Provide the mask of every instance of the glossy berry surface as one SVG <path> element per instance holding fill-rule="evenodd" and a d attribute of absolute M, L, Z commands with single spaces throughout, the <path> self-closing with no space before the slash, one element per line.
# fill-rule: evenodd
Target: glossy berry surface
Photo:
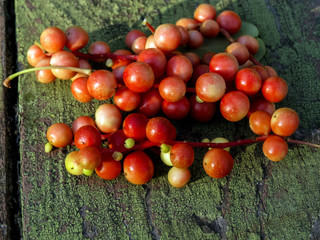
<path fill-rule="evenodd" d="M 263 152 L 264 154 L 269 160 L 274 161 L 280 161 L 286 157 L 288 150 L 288 145 L 286 141 L 284 139 L 280 137 L 275 135 L 271 135 L 264 141 L 263 146 Z"/>
<path fill-rule="evenodd" d="M 127 155 L 124 160 L 123 164 L 123 168 L 124 174 L 126 179 L 133 184 L 140 185 L 144 184 L 150 181 L 153 176 L 154 172 L 154 167 L 153 163 L 151 159 L 147 154 L 142 151 L 136 151 Z"/>
<path fill-rule="evenodd" d="M 122 166 L 120 161 L 117 161 L 113 158 L 111 153 L 102 153 L 101 163 L 95 169 L 96 174 L 101 178 L 107 180 L 112 180 L 116 178 L 121 174 Z"/>
<path fill-rule="evenodd" d="M 217 178 L 222 178 L 228 175 L 231 171 L 233 167 L 233 158 L 230 153 L 222 149 L 218 148 L 213 148 L 206 153 L 203 159 L 203 167 L 205 171 L 210 177 Z"/>
<path fill-rule="evenodd" d="M 273 132 L 277 135 L 284 137 L 290 136 L 291 135 L 298 129 L 299 125 L 300 122 L 299 117 L 295 110 L 294 110 L 290 108 L 283 107 L 285 108 L 280 108 L 276 110 L 273 114 L 271 118 L 271 128 Z"/>
<path fill-rule="evenodd" d="M 231 91 L 224 95 L 221 100 L 220 105 L 220 111 L 223 117 L 229 121 L 234 122 L 239 121 L 245 117 L 248 113 L 250 106 L 249 98 L 243 93 L 239 91 Z"/>

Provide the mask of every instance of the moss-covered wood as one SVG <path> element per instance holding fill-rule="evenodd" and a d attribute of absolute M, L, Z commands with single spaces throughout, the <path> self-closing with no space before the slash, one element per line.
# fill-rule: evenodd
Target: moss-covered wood
<path fill-rule="evenodd" d="M 46 129 L 53 123 L 62 122 L 69 124 L 80 115 L 94 116 L 95 109 L 103 102 L 95 101 L 88 104 L 82 104 L 73 99 L 70 90 L 70 82 L 58 80 L 48 85 L 38 83 L 32 74 L 20 76 L 18 90 L 19 98 L 21 173 L 22 233 L 25 239 L 228 239 L 320 239 L 320 151 L 303 146 L 290 145 L 288 157 L 281 162 L 275 163 L 269 161 L 263 156 L 260 144 L 231 149 L 236 163 L 230 176 L 218 181 L 207 176 L 201 166 L 201 159 L 206 150 L 196 150 L 196 163 L 191 167 L 192 177 L 190 184 L 182 189 L 174 189 L 168 183 L 166 177 L 168 169 L 155 158 L 156 172 L 152 181 L 142 186 L 135 186 L 127 182 L 123 176 L 113 181 L 104 181 L 96 177 L 75 177 L 67 173 L 64 166 L 64 158 L 73 148 L 57 149 L 46 155 L 44 151 Z M 319 142 L 320 111 L 319 86 L 320 35 L 319 22 L 320 10 L 317 1 L 296 1 L 256 0 L 234 1 L 209 1 L 217 7 L 218 12 L 227 9 L 235 10 L 242 19 L 257 26 L 268 51 L 261 61 L 265 64 L 273 66 L 289 85 L 288 98 L 276 106 L 286 106 L 294 108 L 301 116 L 301 127 L 294 137 L 312 142 Z M 49 26 L 57 26 L 64 29 L 71 25 L 80 25 L 89 32 L 90 42 L 101 40 L 108 42 L 113 50 L 125 47 L 124 36 L 130 29 L 138 28 L 148 33 L 147 29 L 141 26 L 141 17 L 145 17 L 155 26 L 161 23 L 174 22 L 181 17 L 191 17 L 195 8 L 202 1 L 160 0 L 112 1 L 94 0 L 64 1 L 32 0 L 16 0 L 16 27 L 19 69 L 27 68 L 26 51 L 39 37 L 42 30 Z M 226 122 L 218 116 L 209 124 L 198 124 L 191 122 L 176 123 L 179 139 L 199 141 L 206 137 L 210 138 L 221 136 L 234 140 L 251 136 L 246 119 L 236 124 Z"/>

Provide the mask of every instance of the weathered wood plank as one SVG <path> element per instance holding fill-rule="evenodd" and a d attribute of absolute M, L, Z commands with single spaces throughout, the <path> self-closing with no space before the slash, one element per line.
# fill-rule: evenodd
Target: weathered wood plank
<path fill-rule="evenodd" d="M 70 176 L 65 170 L 63 159 L 71 148 L 54 151 L 48 155 L 44 153 L 45 133 L 48 126 L 55 122 L 64 122 L 69 124 L 80 115 L 93 116 L 96 108 L 102 102 L 95 101 L 89 104 L 80 104 L 71 97 L 69 81 L 60 81 L 47 85 L 37 83 L 31 74 L 19 78 L 19 98 L 22 207 L 23 238 L 29 239 L 167 239 L 319 239 L 320 205 L 320 183 L 318 179 L 320 171 L 320 151 L 300 146 L 290 146 L 289 155 L 283 162 L 271 163 L 263 157 L 260 144 L 233 149 L 232 153 L 236 161 L 232 174 L 222 180 L 213 180 L 204 173 L 201 166 L 202 150 L 197 150 L 197 161 L 191 168 L 193 176 L 190 184 L 183 189 L 174 189 L 167 184 L 166 176 L 167 168 L 157 165 L 155 179 L 143 186 L 134 186 L 126 182 L 123 176 L 113 181 L 103 181 L 95 176 L 90 178 Z M 267 47 L 267 53 L 262 62 L 274 67 L 289 84 L 289 94 L 285 101 L 276 106 L 287 106 L 295 108 L 301 117 L 301 127 L 295 137 L 310 141 L 319 142 L 319 88 L 319 68 L 320 50 L 319 9 L 316 1 L 282 1 L 266 0 L 226 1 L 211 1 L 219 10 L 226 9 L 235 10 L 244 20 L 256 24 Z M 27 68 L 26 51 L 34 40 L 38 40 L 41 31 L 48 26 L 57 26 L 65 29 L 71 25 L 80 25 L 88 31 L 92 41 L 106 40 L 113 50 L 124 47 L 123 39 L 127 30 L 138 27 L 148 32 L 138 24 L 141 16 L 147 16 L 154 26 L 166 22 L 174 22 L 180 17 L 191 17 L 194 7 L 202 1 L 160 1 L 77 1 L 56 1 L 38 0 L 30 1 L 16 0 L 18 59 L 21 68 Z M 218 117 L 209 124 L 179 123 L 178 137 L 187 140 L 200 140 L 205 137 L 223 136 L 230 139 L 237 139 L 250 136 L 246 120 L 236 124 L 226 123 Z"/>
<path fill-rule="evenodd" d="M 18 147 L 17 140 L 17 124 L 16 120 L 17 106 L 17 86 L 14 86 L 11 91 L 5 88 L 0 88 L 0 174 L 0 239 L 10 239 L 19 238 L 20 235 L 19 230 L 19 212 L 20 214 L 19 205 L 18 172 L 17 168 L 19 163 Z M 14 13 L 13 1 L 1 0 L 0 5 L 0 56 L 1 58 L 0 73 L 3 79 L 9 74 L 15 71 L 16 52 L 16 45 Z"/>

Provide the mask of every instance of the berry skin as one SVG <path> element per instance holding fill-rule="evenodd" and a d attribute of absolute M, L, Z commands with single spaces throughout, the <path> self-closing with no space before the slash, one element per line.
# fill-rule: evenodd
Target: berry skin
<path fill-rule="evenodd" d="M 80 127 L 87 125 L 91 125 L 95 127 L 96 125 L 94 119 L 88 116 L 81 116 L 77 118 L 72 122 L 72 123 L 71 127 L 73 132 L 74 135 Z"/>
<path fill-rule="evenodd" d="M 122 110 L 128 112 L 132 111 L 138 107 L 140 103 L 141 99 L 141 95 L 138 93 L 132 91 L 125 86 L 123 86 L 116 91 L 114 97 L 114 101 L 117 107 Z"/>
<path fill-rule="evenodd" d="M 67 125 L 63 123 L 54 123 L 56 124 L 52 124 L 48 129 L 46 134 L 47 138 L 48 141 L 54 146 L 60 148 L 65 147 L 73 142 L 73 133 L 70 127 Z"/>
<path fill-rule="evenodd" d="M 122 167 L 121 166 L 121 162 L 119 161 L 114 160 L 111 153 L 102 153 L 102 159 L 100 165 L 97 167 L 95 169 L 96 174 L 101 178 L 107 180 L 112 180 L 116 178 L 120 175 Z"/>
<path fill-rule="evenodd" d="M 106 100 L 112 97 L 114 94 L 116 90 L 117 86 L 117 82 L 115 77 L 113 73 L 107 70 L 95 70 L 89 77 L 87 81 L 87 88 L 91 96 L 99 100 Z"/>
<path fill-rule="evenodd" d="M 199 122 L 206 122 L 210 121 L 213 117 L 216 110 L 216 103 L 212 103 L 206 102 L 201 103 L 197 102 L 196 97 L 196 95 L 192 95 L 189 100 L 190 104 L 190 114 L 193 119 Z"/>
<path fill-rule="evenodd" d="M 190 180 L 191 178 L 191 173 L 189 169 L 187 168 L 181 168 L 173 167 L 169 170 L 168 175 L 168 180 L 171 186 L 178 188 L 184 187 Z"/>
<path fill-rule="evenodd" d="M 136 141 L 140 141 L 145 139 L 146 137 L 146 127 L 149 120 L 144 114 L 138 113 L 133 113 L 131 114 L 130 114 L 124 119 L 123 124 L 123 131 L 127 138 L 132 138 Z"/>
<path fill-rule="evenodd" d="M 226 89 L 226 85 L 224 80 L 219 74 L 213 73 L 204 73 L 197 79 L 196 84 L 196 92 L 199 98 L 205 102 L 216 102 L 222 98 L 222 97 L 225 93 Z"/>
<path fill-rule="evenodd" d="M 185 143 L 178 143 L 173 145 L 170 151 L 170 158 L 173 165 L 174 166 L 178 168 L 187 168 L 191 166 L 193 164 L 194 160 L 194 151 L 192 147 L 189 144 Z"/>
<path fill-rule="evenodd" d="M 249 118 L 249 126 L 250 128 L 255 134 L 260 135 L 266 135 L 270 133 L 271 129 L 270 123 L 271 119 L 271 115 L 268 113 L 264 111 L 256 111 L 251 114 Z"/>
<path fill-rule="evenodd" d="M 60 28 L 56 27 L 49 27 L 42 32 L 40 36 L 40 43 L 44 50 L 50 53 L 54 53 L 60 51 L 62 51 L 65 45 L 67 40 L 65 34 Z"/>
<path fill-rule="evenodd" d="M 169 120 L 163 117 L 155 117 L 150 119 L 146 127 L 146 135 L 149 141 L 156 143 L 163 143 L 169 140 L 174 140 L 176 137 L 176 130 Z"/>
<path fill-rule="evenodd" d="M 227 10 L 222 12 L 217 16 L 216 20 L 220 27 L 228 31 L 228 33 L 232 35 L 236 33 L 240 30 L 242 23 L 240 18 L 239 15 L 234 12 L 234 11 Z"/>
<path fill-rule="evenodd" d="M 74 142 L 76 146 L 78 149 L 82 149 L 83 147 L 92 146 L 98 148 L 102 147 L 101 146 L 101 135 L 99 131 L 95 126 L 90 125 L 86 125 L 81 127 L 77 130 L 77 131 L 74 136 Z"/>
<path fill-rule="evenodd" d="M 182 55 L 177 55 L 169 59 L 167 65 L 166 72 L 168 76 L 177 76 L 181 78 L 184 82 L 188 82 L 191 77 L 193 72 L 193 68 L 192 63 L 186 56 Z"/>
<path fill-rule="evenodd" d="M 144 184 L 148 182 L 152 179 L 154 171 L 154 166 L 152 161 L 148 155 L 142 151 L 136 151 L 127 155 L 124 160 L 123 165 L 124 174 L 126 179 L 133 184 L 140 185 Z"/>
<path fill-rule="evenodd" d="M 39 82 L 44 83 L 50 83 L 56 80 L 55 74 L 54 76 L 52 72 L 50 69 L 46 69 L 44 70 L 39 70 L 35 72 L 36 76 L 36 78 Z M 50 57 L 47 57 L 40 59 L 38 63 L 37 63 L 35 67 L 51 66 L 50 65 Z"/>
<path fill-rule="evenodd" d="M 35 67 L 40 60 L 44 58 L 46 58 L 46 56 L 42 49 L 38 46 L 37 45 L 34 45 L 30 46 L 27 52 L 27 60 L 30 65 L 34 67 Z"/>
<path fill-rule="evenodd" d="M 289 108 L 279 108 L 272 114 L 270 125 L 271 123 L 271 128 L 273 132 L 274 133 L 279 136 L 286 137 L 291 135 L 298 129 L 299 125 L 299 117 L 298 115 L 293 109 Z"/>
<path fill-rule="evenodd" d="M 175 120 L 180 120 L 186 118 L 190 110 L 190 105 L 189 100 L 185 97 L 182 98 L 182 99 L 176 102 L 169 102 L 164 100 L 162 103 L 162 110 L 164 114 L 165 114 L 167 118 Z"/>
<path fill-rule="evenodd" d="M 99 166 L 101 162 L 102 157 L 101 156 L 100 150 L 98 148 L 91 146 L 87 146 L 89 147 L 84 147 L 80 149 L 77 157 L 80 165 L 85 169 L 92 170 Z"/>
<path fill-rule="evenodd" d="M 152 88 L 155 79 L 153 71 L 151 67 L 147 63 L 141 62 L 133 62 L 128 65 L 125 69 L 123 73 L 123 79 L 126 86 L 131 90 L 135 92 L 140 93 L 146 92 Z"/>
<path fill-rule="evenodd" d="M 74 80 L 71 85 L 71 91 L 74 98 L 80 102 L 85 103 L 90 102 L 93 98 L 89 92 L 87 86 L 87 77 L 81 77 Z"/>
<path fill-rule="evenodd" d="M 274 161 L 280 161 L 286 157 L 288 150 L 288 145 L 286 141 L 282 138 L 278 136 L 274 135 L 271 135 L 264 141 L 263 146 L 263 152 L 264 154 L 269 160 Z"/>
<path fill-rule="evenodd" d="M 114 105 L 109 103 L 105 103 L 105 104 L 99 106 L 95 113 L 95 121 L 98 128 L 101 132 L 106 133 L 110 133 L 115 131 L 121 126 L 122 120 L 122 116 L 120 110 Z"/>
<path fill-rule="evenodd" d="M 262 80 L 260 76 L 254 69 L 250 68 L 245 68 L 238 71 L 235 78 L 235 85 L 237 89 L 238 90 L 244 93 L 249 96 L 252 96 L 256 94 L 260 91 L 262 84 Z"/>
<path fill-rule="evenodd" d="M 83 168 L 79 163 L 77 156 L 78 156 L 79 151 L 73 151 L 68 154 L 65 159 L 65 166 L 68 172 L 73 175 L 82 175 L 83 173 Z"/>
<path fill-rule="evenodd" d="M 51 56 L 50 63 L 51 66 L 71 67 L 75 67 L 77 68 L 79 67 L 79 63 L 77 58 L 73 53 L 66 51 L 59 51 L 57 52 L 56 52 Z M 64 80 L 68 80 L 75 76 L 76 74 L 77 73 L 69 70 L 61 69 L 51 69 L 52 73 L 58 78 Z"/>
<path fill-rule="evenodd" d="M 67 28 L 65 32 L 66 38 L 66 47 L 72 51 L 76 51 L 84 47 L 88 44 L 89 40 L 89 36 L 88 34 L 82 27 L 78 26 L 72 26 L 68 28 Z"/>
<path fill-rule="evenodd" d="M 284 79 L 283 79 L 279 77 L 269 77 L 263 82 L 261 90 L 264 97 L 267 101 L 277 103 L 283 100 L 286 96 L 288 91 L 288 87 L 287 84 Z"/>
<path fill-rule="evenodd" d="M 167 101 L 172 102 L 176 102 L 182 99 L 184 96 L 186 92 L 186 86 L 182 78 L 181 78 L 177 76 L 170 76 L 165 78 L 160 82 L 159 87 L 159 92 L 162 98 Z"/>
<path fill-rule="evenodd" d="M 243 93 L 239 91 L 231 91 L 224 95 L 221 100 L 220 105 L 220 111 L 223 117 L 229 121 L 234 122 L 239 121 L 245 117 L 248 113 L 250 106 L 249 98 Z"/>
<path fill-rule="evenodd" d="M 180 46 L 181 40 L 181 35 L 179 30 L 178 27 L 172 24 L 168 23 L 158 26 L 155 31 L 154 36 L 155 45 L 156 45 L 158 49 L 162 50 L 163 52 L 167 53 L 171 52 L 175 50 Z"/>
<path fill-rule="evenodd" d="M 213 56 L 209 64 L 210 72 L 213 72 L 218 74 L 223 77 L 226 82 L 232 82 L 239 68 L 239 65 L 237 60 L 232 54 L 226 53 L 218 53 Z"/>
<path fill-rule="evenodd" d="M 215 19 L 216 15 L 216 11 L 215 7 L 209 4 L 200 4 L 196 9 L 194 12 L 194 19 L 199 22 L 203 23 L 205 21 L 209 19 Z"/>
<path fill-rule="evenodd" d="M 231 171 L 233 167 L 233 158 L 230 153 L 222 149 L 218 148 L 213 148 L 206 153 L 203 159 L 203 167 L 206 172 L 210 177 L 217 178 L 222 178 L 228 175 Z"/>

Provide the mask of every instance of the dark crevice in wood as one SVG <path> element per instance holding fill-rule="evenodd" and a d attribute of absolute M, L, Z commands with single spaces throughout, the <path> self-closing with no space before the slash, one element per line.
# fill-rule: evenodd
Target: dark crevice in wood
<path fill-rule="evenodd" d="M 20 170 L 19 166 L 20 162 L 19 147 L 19 133 L 17 109 L 18 103 L 18 94 L 17 87 L 13 86 L 11 89 L 3 88 L 3 99 L 2 120 L 4 123 L 4 132 L 2 132 L 4 140 L 4 155 L 6 179 L 6 190 L 5 194 L 6 210 L 7 217 L 6 222 L 6 232 L 2 239 L 21 239 L 21 215 L 20 192 L 19 188 L 20 180 Z M 1 0 L 1 17 L 3 22 L 1 28 L 1 51 L 3 74 L 3 78 L 17 70 L 17 50 L 15 30 L 15 1 L 7 0 Z"/>
<path fill-rule="evenodd" d="M 161 236 L 158 229 L 156 227 L 154 223 L 154 217 L 152 212 L 150 200 L 151 196 L 152 187 L 151 183 L 146 183 L 148 184 L 144 184 L 143 187 L 146 190 L 145 203 L 146 201 L 147 215 L 149 223 L 152 228 L 152 233 L 151 231 L 152 237 L 152 239 L 157 240 L 161 238 Z"/>

